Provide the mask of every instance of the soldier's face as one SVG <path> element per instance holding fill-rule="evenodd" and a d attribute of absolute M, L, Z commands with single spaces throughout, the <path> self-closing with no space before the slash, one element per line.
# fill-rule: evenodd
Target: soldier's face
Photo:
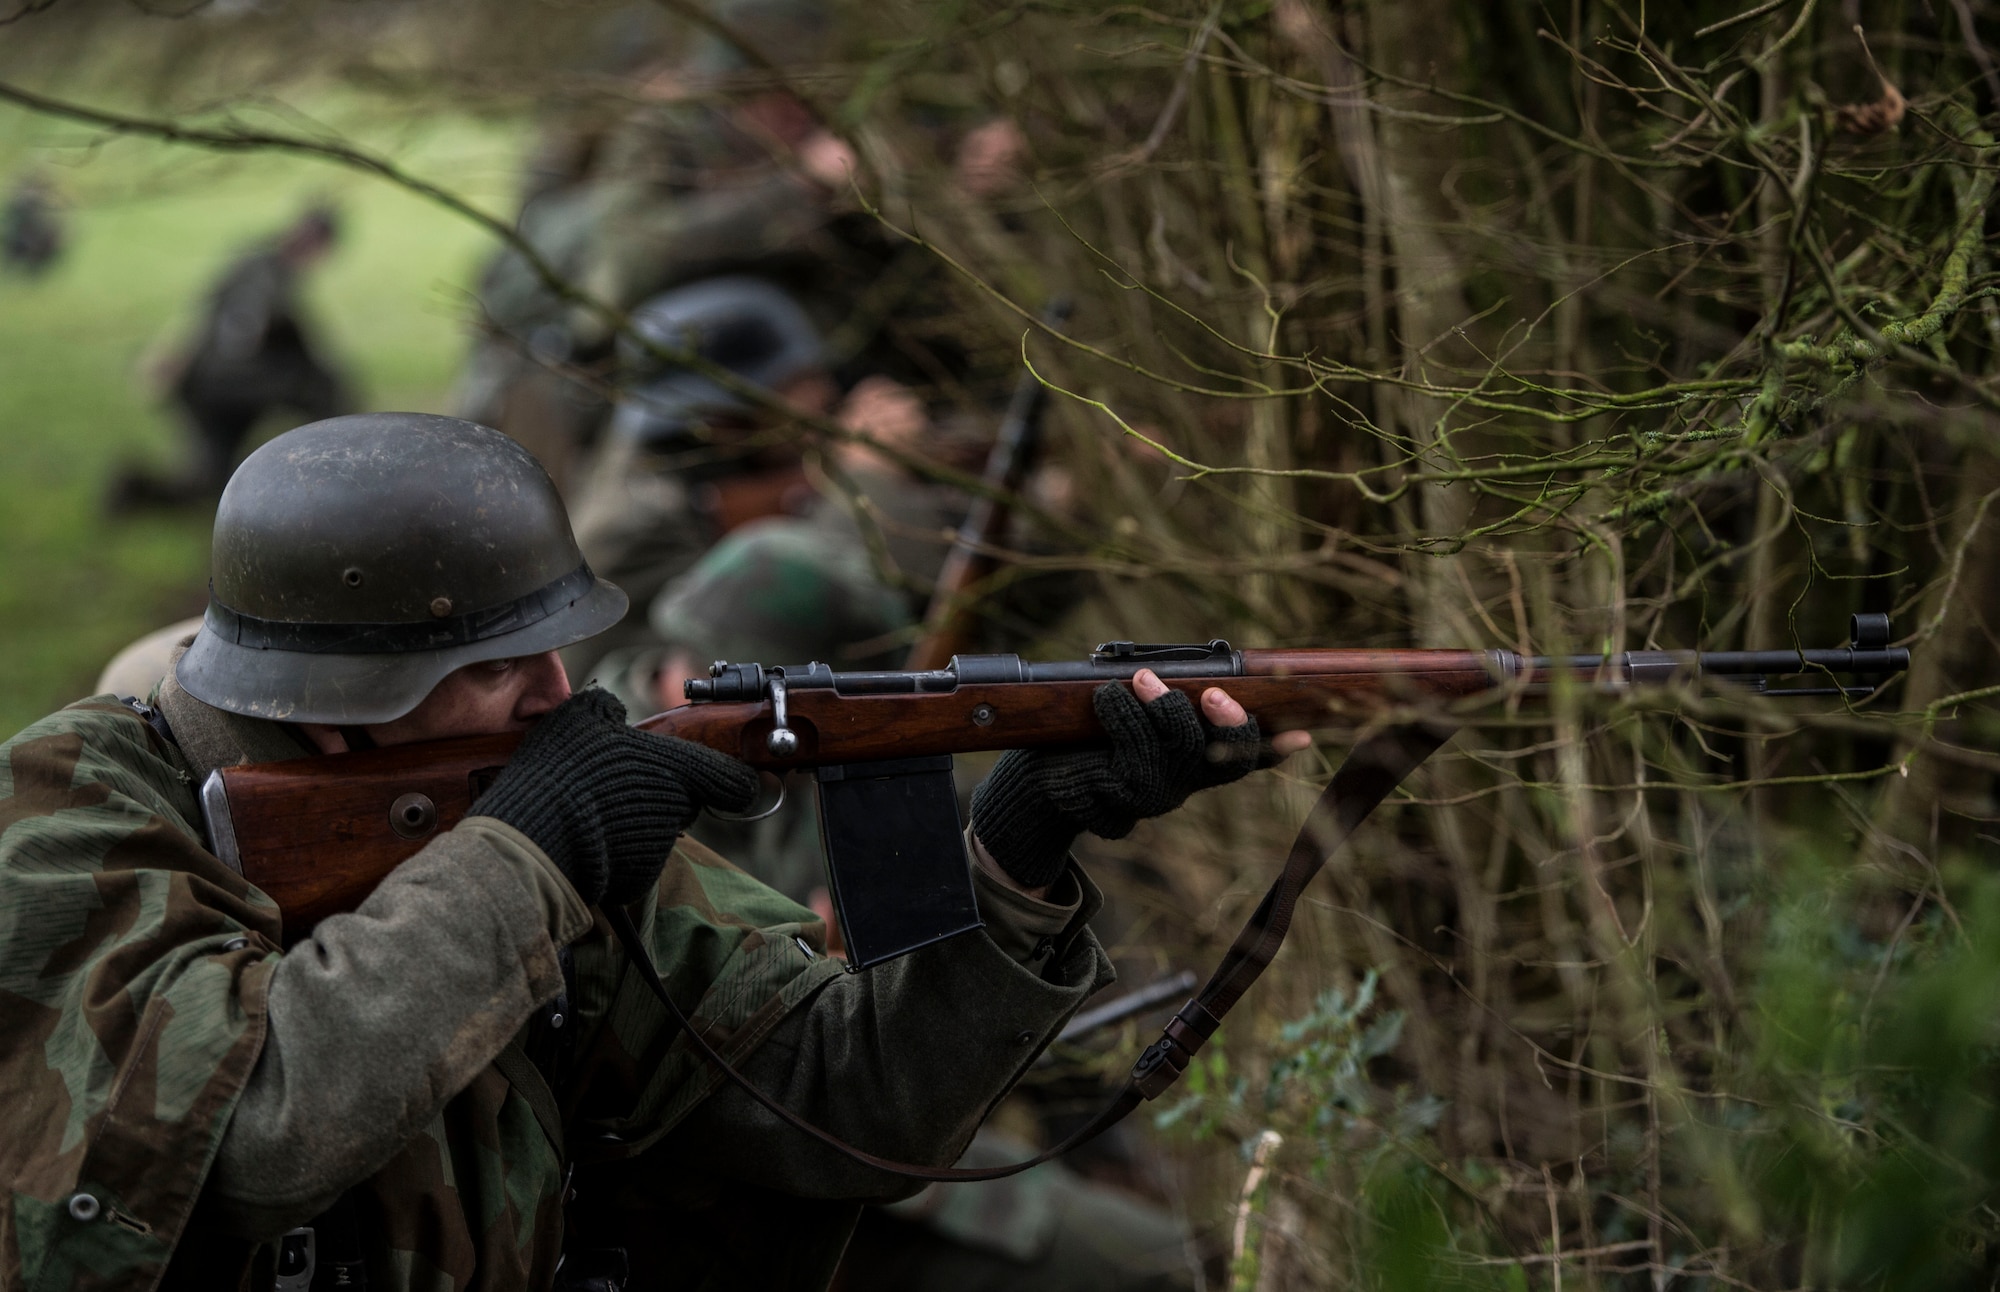
<path fill-rule="evenodd" d="M 449 737 L 523 730 L 570 696 L 568 678 L 556 651 L 538 655 L 472 664 L 450 673 L 414 711 L 392 722 L 368 728 L 380 746 Z"/>
<path fill-rule="evenodd" d="M 570 686 L 558 655 L 552 651 L 543 654 L 467 665 L 448 675 L 413 711 L 391 722 L 365 728 L 378 745 L 385 746 L 451 737 L 523 730 L 570 696 Z M 344 752 L 347 744 L 336 727 L 306 726 L 306 734 L 325 752 Z"/>

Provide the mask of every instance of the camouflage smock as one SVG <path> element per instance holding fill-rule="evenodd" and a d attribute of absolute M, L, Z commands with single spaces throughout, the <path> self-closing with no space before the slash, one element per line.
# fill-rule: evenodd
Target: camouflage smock
<path fill-rule="evenodd" d="M 184 1227 L 241 1088 L 259 1053 L 279 922 L 277 907 L 204 850 L 189 823 L 197 812 L 183 764 L 142 719 L 112 700 L 81 703 L 26 729 L 5 745 L 0 780 L 0 1165 L 10 1196 L 0 1219 L 0 1287 L 25 1289 L 147 1286 L 158 1279 Z"/>
<path fill-rule="evenodd" d="M 11 1205 L 0 1216 L 0 1288 L 268 1287 L 275 1245 L 232 1236 L 203 1188 L 266 1038 L 268 989 L 280 960 L 276 907 L 202 848 L 194 786 L 200 769 L 125 706 L 99 696 L 37 722 L 0 748 L 0 1116 L 9 1123 L 0 1148 Z M 566 1173 L 600 1218 L 653 1216 L 652 1238 L 674 1235 L 675 1286 L 743 1286 L 746 1253 L 765 1253 L 759 1286 L 823 1287 L 862 1197 L 896 1191 L 811 1145 L 732 1158 L 773 1139 L 734 1091 L 706 1099 L 721 1079 L 668 1035 L 663 1014 L 598 926 L 571 942 L 566 1052 L 550 1060 L 546 1009 L 517 1037 L 555 1070 L 563 1146 L 544 1129 L 548 1102 L 486 1062 L 386 1164 L 353 1189 L 375 1288 L 524 1289 L 550 1286 L 563 1242 Z M 822 951 L 823 930 L 809 914 L 690 842 L 673 855 L 642 928 L 662 975 L 712 1041 L 788 1104 L 840 1132 L 839 1092 L 786 1088 L 801 1026 L 828 1011 L 797 1008 L 846 975 Z M 874 1150 L 950 1161 L 994 1098 L 1084 997 L 1107 979 L 1101 953 L 1079 924 L 1061 955 L 1009 953 L 1037 974 L 1032 1028 L 1000 1009 L 1001 1042 L 978 1032 L 936 1038 L 955 1059 L 994 1073 L 968 1085 L 969 1114 L 945 1113 L 892 1078 L 875 1100 L 914 1109 L 909 1133 L 868 1142 Z M 888 979 L 816 1024 L 854 1051 L 853 1070 L 885 1067 L 866 1038 L 901 1025 L 882 1005 Z M 949 983 L 958 1000 L 972 998 L 976 981 L 948 954 L 910 972 Z M 784 1021 L 791 1039 L 775 1053 L 754 1052 Z M 917 1063 L 909 1080 L 936 1085 L 939 1071 Z"/>

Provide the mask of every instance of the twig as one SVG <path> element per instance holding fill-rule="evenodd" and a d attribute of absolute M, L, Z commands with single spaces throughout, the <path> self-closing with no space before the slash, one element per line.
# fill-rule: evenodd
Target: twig
<path fill-rule="evenodd" d="M 1222 9 L 1222 0 L 1215 0 L 1191 43 L 1167 100 L 1154 124 L 1138 150 L 1114 163 L 1114 168 L 1139 165 L 1151 159 L 1165 141 L 1186 101 L 1195 69 L 1199 66 L 1203 50 L 1216 30 Z"/>
<path fill-rule="evenodd" d="M 1264 1183 L 1271 1157 L 1284 1141 L 1277 1131 L 1266 1128 L 1258 1135 L 1252 1148 L 1249 1168 L 1240 1190 L 1232 1232 L 1231 1259 L 1231 1292 L 1249 1292 L 1255 1283 L 1254 1260 L 1245 1260 L 1249 1253 L 1249 1229 L 1258 1194 Z"/>
<path fill-rule="evenodd" d="M 1753 19 L 1780 8 L 1791 0 L 1764 0 L 1766 1 L 1732 17 L 1724 19 L 1697 30 L 1694 34 L 1695 39 L 1704 38 L 1714 33 Z"/>
<path fill-rule="evenodd" d="M 1951 0 L 1960 28 L 1961 36 L 1985 80 L 1994 108 L 2000 108 L 2000 69 L 1996 69 L 1994 60 L 1978 36 L 1975 20 L 1968 0 Z"/>

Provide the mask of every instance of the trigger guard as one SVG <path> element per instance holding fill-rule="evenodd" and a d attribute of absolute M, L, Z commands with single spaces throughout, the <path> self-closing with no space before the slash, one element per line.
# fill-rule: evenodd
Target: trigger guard
<path fill-rule="evenodd" d="M 735 815 L 718 812 L 711 808 L 705 810 L 708 815 L 719 821 L 734 823 L 749 823 L 769 818 L 782 808 L 787 796 L 783 777 L 767 770 L 759 770 L 760 778 L 768 778 L 777 784 L 777 798 L 768 808 L 753 814 Z"/>

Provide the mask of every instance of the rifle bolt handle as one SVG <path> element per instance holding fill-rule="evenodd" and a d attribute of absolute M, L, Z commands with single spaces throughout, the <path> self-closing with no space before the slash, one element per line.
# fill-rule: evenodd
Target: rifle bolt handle
<path fill-rule="evenodd" d="M 779 757 L 788 757 L 798 752 L 799 740 L 788 724 L 788 700 L 785 669 L 779 668 L 769 671 L 768 694 L 771 702 L 774 730 L 767 735 L 766 746 L 770 753 Z"/>

